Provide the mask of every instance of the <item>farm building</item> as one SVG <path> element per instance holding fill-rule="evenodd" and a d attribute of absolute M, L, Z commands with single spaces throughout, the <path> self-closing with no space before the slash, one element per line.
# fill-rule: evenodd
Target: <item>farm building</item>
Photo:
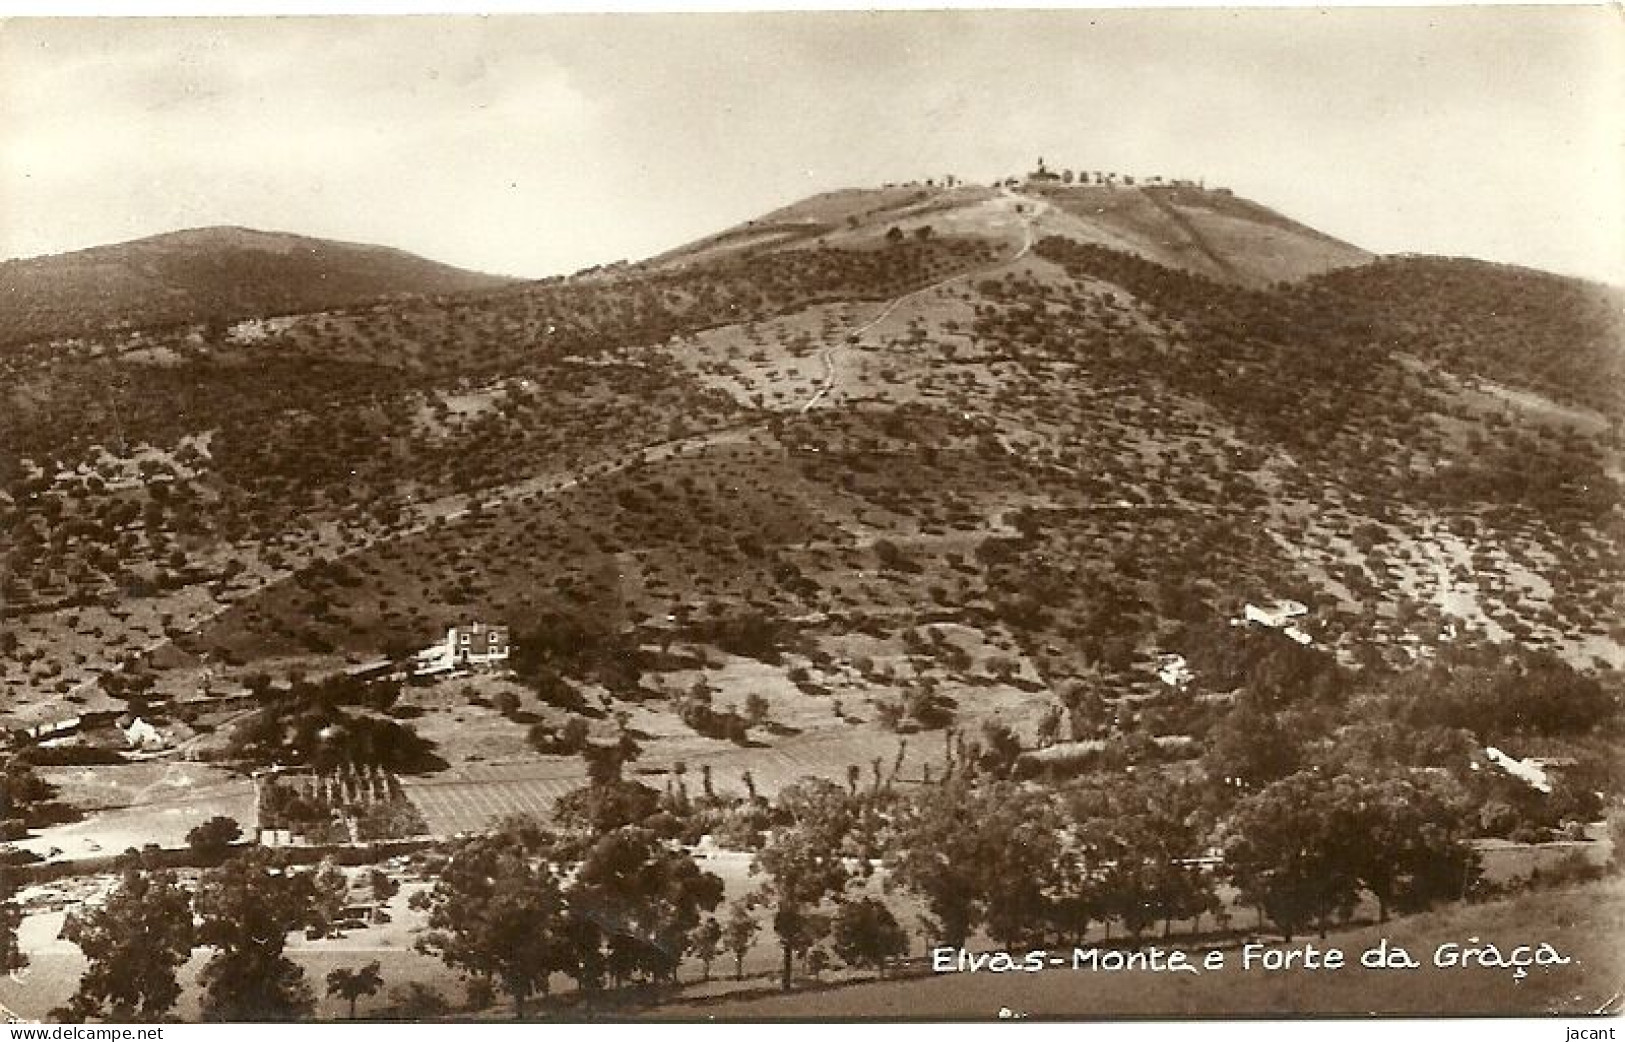
<path fill-rule="evenodd" d="M 1552 792 L 1552 785 L 1549 773 L 1539 761 L 1533 758 L 1517 759 L 1495 747 L 1491 746 L 1484 749 L 1485 757 L 1498 768 L 1540 792 L 1548 794 Z"/>
<path fill-rule="evenodd" d="M 1281 629 L 1295 619 L 1305 616 L 1309 608 L 1300 602 L 1282 599 L 1264 607 L 1249 603 L 1244 606 L 1243 620 L 1272 628 Z"/>
<path fill-rule="evenodd" d="M 20 739 L 43 742 L 63 738 L 78 731 L 84 722 L 82 717 L 77 715 L 53 721 L 38 724 L 28 727 L 18 729 L 17 734 Z"/>
<path fill-rule="evenodd" d="M 1254 624 L 1277 630 L 1297 643 L 1307 646 L 1313 642 L 1311 636 L 1296 625 L 1295 621 L 1308 614 L 1308 606 L 1293 600 L 1281 599 L 1262 607 L 1251 603 L 1246 604 L 1241 618 L 1233 620 L 1234 625 Z"/>

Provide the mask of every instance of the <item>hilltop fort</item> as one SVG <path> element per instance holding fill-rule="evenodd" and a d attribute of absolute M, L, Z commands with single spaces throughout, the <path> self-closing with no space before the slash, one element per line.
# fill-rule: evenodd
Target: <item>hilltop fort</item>
<path fill-rule="evenodd" d="M 1118 172 L 1067 167 L 1057 170 L 1049 167 L 1043 157 L 1038 157 L 1036 168 L 1023 174 L 1004 177 L 991 181 L 991 187 L 1008 188 L 1061 187 L 1074 186 L 1179 188 L 1208 190 L 1204 178 L 1167 177 L 1161 174 L 1139 175 Z M 911 187 L 954 188 L 968 184 L 955 175 L 947 174 L 942 176 L 904 182 L 885 182 L 883 188 Z M 1232 195 L 1229 188 L 1213 188 L 1214 193 Z"/>

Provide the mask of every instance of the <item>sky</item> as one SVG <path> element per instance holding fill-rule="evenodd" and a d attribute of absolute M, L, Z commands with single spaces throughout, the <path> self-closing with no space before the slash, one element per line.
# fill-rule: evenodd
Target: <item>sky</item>
<path fill-rule="evenodd" d="M 944 175 L 980 182 L 1028 170 L 1041 154 L 1051 166 L 1203 178 L 1372 251 L 1466 254 L 1625 284 L 1625 25 L 1618 7 L 877 12 L 175 19 L 9 19 L 0 23 L 0 259 L 54 253 L 187 227 L 230 224 L 394 246 L 463 267 L 531 278 L 651 255 L 822 190 Z"/>

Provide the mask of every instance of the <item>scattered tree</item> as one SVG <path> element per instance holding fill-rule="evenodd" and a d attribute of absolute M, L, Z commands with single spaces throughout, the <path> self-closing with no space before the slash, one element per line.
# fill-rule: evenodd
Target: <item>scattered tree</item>
<path fill-rule="evenodd" d="M 768 843 L 753 862 L 750 870 L 768 876 L 760 895 L 774 907 L 773 925 L 781 946 L 781 988 L 790 989 L 793 956 L 808 949 L 815 938 L 818 906 L 825 900 L 843 893 L 851 878 L 844 862 L 843 851 L 852 822 L 847 798 L 838 786 L 825 780 L 808 778 L 794 783 L 780 793 L 776 809 L 780 821 Z"/>
<path fill-rule="evenodd" d="M 707 916 L 691 934 L 689 948 L 702 963 L 702 980 L 709 981 L 711 977 L 711 968 L 720 951 L 723 938 L 723 927 L 714 916 Z"/>

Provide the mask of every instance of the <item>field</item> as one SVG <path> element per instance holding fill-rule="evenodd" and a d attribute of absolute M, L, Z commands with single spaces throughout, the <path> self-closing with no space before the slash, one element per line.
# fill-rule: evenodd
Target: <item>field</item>
<path fill-rule="evenodd" d="M 36 829 L 15 846 L 44 856 L 54 850 L 64 859 L 116 854 L 152 843 L 171 848 L 184 847 L 187 832 L 212 817 L 222 814 L 235 819 L 248 831 L 255 823 L 255 800 L 252 781 L 240 778 L 202 782 L 181 796 L 150 794 L 151 802 L 95 813 L 81 821 Z"/>
<path fill-rule="evenodd" d="M 685 763 L 690 787 L 696 786 L 702 767 L 711 767 L 717 791 L 741 796 L 745 793 L 744 775 L 749 772 L 759 794 L 770 798 L 790 782 L 812 775 L 845 784 L 849 767 L 859 767 L 865 787 L 871 782 L 873 762 L 880 761 L 885 774 L 890 777 L 898 756 L 898 737 L 875 730 L 852 728 L 850 733 L 826 733 L 795 738 L 759 748 L 734 748 L 725 743 L 695 739 L 682 753 L 666 749 L 631 766 L 629 776 L 661 789 L 677 761 Z M 586 772 L 577 758 L 548 758 L 548 762 L 466 766 L 425 778 L 402 779 L 405 792 L 423 814 L 431 832 L 439 836 L 476 831 L 488 826 L 493 818 L 512 813 L 549 815 L 556 798 L 586 783 Z M 939 736 L 920 735 L 907 745 L 897 780 L 905 785 L 918 782 L 928 765 L 940 773 L 944 746 Z M 712 751 L 693 748 L 702 744 Z"/>
<path fill-rule="evenodd" d="M 216 790 L 218 786 L 232 780 L 231 774 L 224 769 L 203 764 L 166 759 L 115 765 L 100 765 L 89 767 L 55 767 L 42 770 L 42 776 L 58 789 L 58 798 L 81 809 L 126 807 L 134 804 L 159 802 L 169 798 L 185 798 L 195 793 Z"/>

